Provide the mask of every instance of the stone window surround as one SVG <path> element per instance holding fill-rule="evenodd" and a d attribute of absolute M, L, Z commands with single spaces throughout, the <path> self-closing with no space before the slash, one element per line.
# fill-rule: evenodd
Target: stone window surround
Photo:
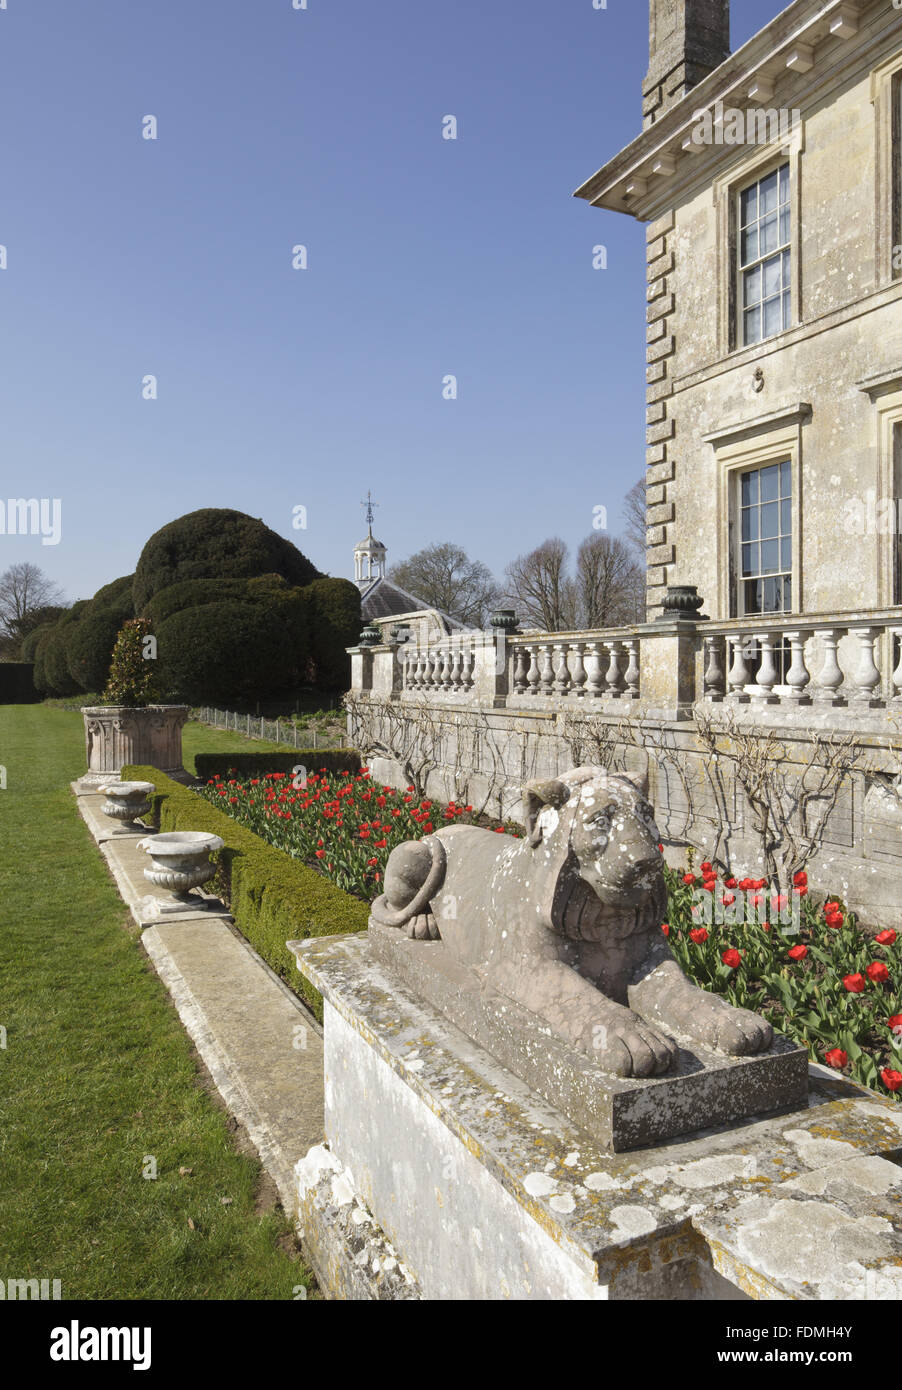
<path fill-rule="evenodd" d="M 902 270 L 893 269 L 893 247 L 902 244 L 902 58 L 898 53 L 871 72 L 871 101 L 874 107 L 875 167 L 876 175 L 875 234 L 875 263 L 878 287 L 882 287 L 902 279 Z"/>
<path fill-rule="evenodd" d="M 715 212 L 717 257 L 716 264 L 717 334 L 718 355 L 721 360 L 733 354 L 779 342 L 783 336 L 801 323 L 800 229 L 801 225 L 801 159 L 805 145 L 805 120 L 802 119 L 787 143 L 756 146 L 712 183 L 712 193 Z M 789 327 L 755 344 L 748 345 L 740 342 L 739 321 L 741 296 L 738 245 L 738 204 L 741 190 L 787 162 L 790 167 L 790 261 L 791 321 Z"/>
<path fill-rule="evenodd" d="M 724 617 L 737 618 L 739 602 L 738 577 L 739 569 L 738 498 L 739 478 L 743 472 L 789 460 L 792 472 L 792 613 L 804 612 L 801 533 L 802 424 L 810 417 L 810 406 L 801 405 L 729 427 L 705 438 L 713 447 L 716 461 L 716 526 L 717 612 Z"/>
<path fill-rule="evenodd" d="M 875 406 L 877 445 L 876 499 L 892 498 L 897 509 L 902 507 L 902 499 L 897 494 L 895 473 L 897 441 L 902 430 L 902 373 L 896 373 L 884 377 L 858 383 L 860 390 L 869 395 Z M 878 529 L 877 540 L 878 564 L 878 606 L 892 607 L 896 601 L 894 590 L 894 564 L 895 534 L 882 534 Z"/>

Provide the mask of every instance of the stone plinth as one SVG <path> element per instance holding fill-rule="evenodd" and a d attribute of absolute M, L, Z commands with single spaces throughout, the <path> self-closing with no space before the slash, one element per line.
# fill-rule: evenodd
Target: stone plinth
<path fill-rule="evenodd" d="M 171 777 L 183 779 L 187 776 L 182 765 L 182 730 L 189 713 L 189 707 L 181 705 L 150 705 L 145 707 L 105 706 L 82 708 L 85 729 L 87 773 L 81 780 L 83 786 L 100 785 L 119 776 L 125 765 L 153 766 Z"/>
<path fill-rule="evenodd" d="M 621 1078 L 604 1071 L 584 1054 L 571 1047 L 536 1016 L 510 999 L 483 989 L 475 976 L 450 959 L 442 941 L 413 941 L 398 930 L 370 922 L 371 958 L 402 979 L 414 995 L 432 1006 L 603 1147 L 621 1152 L 738 1119 L 803 1106 L 807 1100 L 808 1071 L 806 1050 L 777 1034 L 769 1052 L 747 1057 L 729 1056 L 673 1036 L 681 1046 L 675 1066 L 663 1077 Z"/>
<path fill-rule="evenodd" d="M 902 1146 L 902 1109 L 817 1068 L 806 1106 L 786 1116 L 757 1119 L 631 1153 L 607 1152 L 413 994 L 396 975 L 374 962 L 367 935 L 289 943 L 303 972 L 325 996 L 325 1145 L 316 1145 L 297 1166 L 299 1222 L 304 1248 L 328 1297 L 357 1299 L 719 1299 L 851 1297 L 855 1264 L 868 1266 L 874 1298 L 894 1298 L 902 1247 L 895 1225 L 894 1159 Z M 806 1213 L 816 1223 L 842 1224 L 841 1242 L 818 1241 L 810 1284 L 797 1288 L 796 1263 L 772 1255 L 775 1245 L 788 1251 Z M 856 1187 L 858 1226 L 851 1225 L 848 1186 L 835 1202 L 834 1171 L 843 1158 L 851 1161 L 838 1180 Z M 749 1209 L 748 1224 L 733 1216 L 766 1199 L 769 1210 Z"/>

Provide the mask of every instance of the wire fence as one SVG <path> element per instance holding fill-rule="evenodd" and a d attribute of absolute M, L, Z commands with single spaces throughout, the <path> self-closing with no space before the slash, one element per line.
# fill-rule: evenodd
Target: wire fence
<path fill-rule="evenodd" d="M 231 731 L 249 738 L 270 741 L 287 747 L 321 749 L 351 747 L 347 735 L 341 731 L 336 735 L 325 734 L 315 728 L 301 728 L 294 720 L 282 719 L 269 720 L 262 717 L 209 707 L 201 707 L 193 711 L 194 719 L 215 728 Z"/>

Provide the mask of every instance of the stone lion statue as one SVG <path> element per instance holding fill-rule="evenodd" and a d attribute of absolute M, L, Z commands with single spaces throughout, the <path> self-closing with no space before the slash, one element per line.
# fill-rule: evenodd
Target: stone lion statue
<path fill-rule="evenodd" d="M 673 1065 L 679 1048 L 669 1032 L 735 1056 L 768 1050 L 774 1037 L 767 1021 L 691 984 L 680 968 L 661 929 L 666 906 L 663 858 L 646 786 L 595 766 L 576 768 L 553 780 L 524 787 L 525 837 L 520 841 L 472 826 L 449 826 L 419 841 L 398 845 L 388 859 L 383 894 L 372 906 L 373 921 L 421 940 L 441 941 L 453 959 L 473 972 L 482 985 L 525 1006 L 574 1047 L 589 1055 L 605 1070 L 621 1077 L 663 1075 Z"/>

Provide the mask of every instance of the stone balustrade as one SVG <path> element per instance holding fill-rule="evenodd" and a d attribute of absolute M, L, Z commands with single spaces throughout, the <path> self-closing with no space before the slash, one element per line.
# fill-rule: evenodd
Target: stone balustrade
<path fill-rule="evenodd" d="M 456 636 L 428 647 L 414 645 L 400 648 L 398 653 L 402 692 L 435 693 L 444 692 L 462 697 L 470 696 L 476 687 L 477 643 L 475 638 Z"/>
<path fill-rule="evenodd" d="M 628 701 L 640 699 L 640 637 L 633 632 L 628 635 L 609 636 L 605 633 L 565 634 L 542 634 L 534 638 L 528 635 L 509 639 L 510 654 L 508 688 L 511 696 L 531 698 L 544 696 L 573 703 L 580 700 L 619 699 Z"/>
<path fill-rule="evenodd" d="M 808 706 L 843 707 L 862 712 L 902 704 L 902 630 L 898 612 L 879 614 L 859 614 L 842 622 L 838 616 L 761 618 L 708 627 L 698 633 L 704 649 L 701 699 L 710 702 L 725 702 L 756 707 L 779 706 L 789 709 Z"/>

